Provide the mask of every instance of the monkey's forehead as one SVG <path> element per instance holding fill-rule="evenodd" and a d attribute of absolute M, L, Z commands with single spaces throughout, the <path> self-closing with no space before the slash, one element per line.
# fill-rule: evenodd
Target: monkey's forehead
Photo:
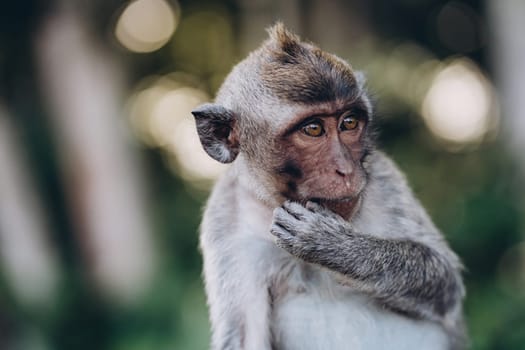
<path fill-rule="evenodd" d="M 356 77 L 350 65 L 334 55 L 327 53 L 312 45 L 296 42 L 294 47 L 285 49 L 270 45 L 262 50 L 266 58 L 260 61 L 259 73 L 262 84 L 277 97 L 282 100 L 289 101 L 294 103 L 311 104 L 328 102 L 340 100 L 354 100 L 361 94 Z"/>
<path fill-rule="evenodd" d="M 371 116 L 371 106 L 364 90 L 362 80 L 354 72 L 349 64 L 336 56 L 325 52 L 312 44 L 303 42 L 297 37 L 281 29 L 274 33 L 261 46 L 233 68 L 217 94 L 216 102 L 238 114 L 240 119 L 275 124 L 290 123 L 290 117 L 308 113 L 313 114 L 313 110 L 319 107 L 320 111 L 314 114 L 333 114 L 342 105 L 348 105 L 355 102 L 365 106 L 364 110 Z"/>

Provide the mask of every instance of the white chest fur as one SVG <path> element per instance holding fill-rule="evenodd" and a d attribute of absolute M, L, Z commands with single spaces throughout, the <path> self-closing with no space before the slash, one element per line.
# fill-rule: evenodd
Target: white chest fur
<path fill-rule="evenodd" d="M 441 350 L 447 349 L 447 338 L 442 329 L 436 324 L 430 322 L 413 320 L 382 309 L 365 296 L 355 293 L 347 287 L 337 285 L 335 281 L 331 288 L 319 287 L 285 295 L 274 305 L 272 327 L 275 343 L 279 350 L 322 350 L 326 349 L 335 350 L 343 349 L 348 350 Z"/>

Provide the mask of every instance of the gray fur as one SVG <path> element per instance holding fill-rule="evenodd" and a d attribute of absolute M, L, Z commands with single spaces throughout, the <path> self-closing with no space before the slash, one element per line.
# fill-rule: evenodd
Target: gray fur
<path fill-rule="evenodd" d="M 465 291 L 460 276 L 461 264 L 412 193 L 396 166 L 381 152 L 370 150 L 361 162 L 368 175 L 365 191 L 361 194 L 356 212 L 347 220 L 314 203 L 301 204 L 287 201 L 286 196 L 276 190 L 273 173 L 277 170 L 299 178 L 302 174 L 289 163 L 279 168 L 274 159 L 282 152 L 274 141 L 277 132 L 293 115 L 324 106 L 326 100 L 308 105 L 290 102 L 290 95 L 274 94 L 264 83 L 259 70 L 272 40 L 284 40 L 288 48 L 296 38 L 278 28 L 273 30 L 273 38 L 233 69 L 218 94 L 215 107 L 206 106 L 195 113 L 203 147 L 217 143 L 231 150 L 232 143 L 214 139 L 208 121 L 199 123 L 199 117 L 208 117 L 218 113 L 198 113 L 204 111 L 226 111 L 234 117 L 238 149 L 233 148 L 234 160 L 230 169 L 216 185 L 208 201 L 201 226 L 200 246 L 204 259 L 204 275 L 212 328 L 212 349 L 286 350 L 341 349 L 363 350 L 410 349 L 440 350 L 461 348 L 463 337 L 461 303 Z M 361 96 L 367 102 L 362 76 L 358 74 L 352 97 Z M 218 156 L 219 160 L 232 157 Z"/>
<path fill-rule="evenodd" d="M 425 245 L 409 239 L 383 239 L 356 231 L 349 222 L 329 210 L 311 202 L 307 203 L 306 207 L 294 202 L 285 202 L 283 206 L 274 210 L 274 221 L 270 232 L 277 237 L 277 245 L 304 261 L 317 264 L 338 272 L 351 279 L 366 284 L 365 289 L 373 289 L 376 298 L 388 307 L 414 317 L 427 317 L 439 319 L 445 315 L 462 297 L 461 281 L 456 269 L 442 256 L 436 251 Z"/>

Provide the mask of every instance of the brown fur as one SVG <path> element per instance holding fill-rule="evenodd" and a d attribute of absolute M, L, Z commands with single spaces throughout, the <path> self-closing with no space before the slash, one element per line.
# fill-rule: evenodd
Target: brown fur
<path fill-rule="evenodd" d="M 261 78 L 264 84 L 280 98 L 291 102 L 302 103 L 315 103 L 342 100 L 355 100 L 357 89 L 356 79 L 350 66 L 335 56 L 324 52 L 314 45 L 300 41 L 299 37 L 287 31 L 282 24 L 278 24 L 269 29 L 270 38 L 263 47 L 267 58 L 261 66 Z"/>

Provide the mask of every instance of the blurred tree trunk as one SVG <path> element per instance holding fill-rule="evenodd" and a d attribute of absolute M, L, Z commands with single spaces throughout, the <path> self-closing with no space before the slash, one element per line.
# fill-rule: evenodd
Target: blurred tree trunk
<path fill-rule="evenodd" d="M 48 103 L 58 150 L 62 176 L 65 183 L 69 206 L 77 236 L 92 275 L 105 292 L 120 302 L 133 301 L 147 289 L 154 270 L 154 251 L 145 210 L 144 185 L 140 175 L 138 160 L 134 153 L 122 111 L 124 90 L 122 67 L 90 34 L 78 8 L 67 2 L 45 20 L 36 39 L 36 53 L 41 81 L 41 88 Z"/>
<path fill-rule="evenodd" d="M 7 112 L 0 104 L 0 264 L 3 268 L 7 285 L 18 302 L 25 306 L 32 307 L 43 310 L 48 310 L 54 305 L 59 279 L 59 266 L 56 254 L 50 242 L 49 224 L 46 220 L 46 214 L 41 200 L 37 195 L 22 149 L 22 144 L 18 138 L 16 130 L 7 116 Z M 0 328 L 0 337 L 2 332 Z"/>
<path fill-rule="evenodd" d="M 525 175 L 525 100 L 524 96 L 525 86 L 525 41 L 523 37 L 525 30 L 525 0 L 508 0 L 504 1 L 492 0 L 488 4 L 488 11 L 492 32 L 492 59 L 495 70 L 497 83 L 500 93 L 500 102 L 503 115 L 504 140 L 509 144 L 521 166 L 522 176 Z"/>
<path fill-rule="evenodd" d="M 362 0 L 335 0 L 331 1 L 315 0 L 297 0 L 285 1 L 273 0 L 269 1 L 259 0 L 238 0 L 242 15 L 240 19 L 241 31 L 241 54 L 243 55 L 257 47 L 267 36 L 263 29 L 280 19 L 287 28 L 301 35 L 304 39 L 313 41 L 327 51 L 341 54 L 351 52 L 351 48 L 356 46 L 366 35 L 370 30 L 368 23 L 367 8 L 366 2 Z"/>

